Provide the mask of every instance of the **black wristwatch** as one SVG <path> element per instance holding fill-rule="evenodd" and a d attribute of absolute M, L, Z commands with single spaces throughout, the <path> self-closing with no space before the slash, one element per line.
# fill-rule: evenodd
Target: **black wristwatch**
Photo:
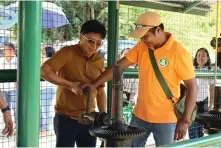
<path fill-rule="evenodd" d="M 3 113 L 7 111 L 10 110 L 9 106 L 6 107 L 2 109 L 1 110 L 2 114 Z"/>

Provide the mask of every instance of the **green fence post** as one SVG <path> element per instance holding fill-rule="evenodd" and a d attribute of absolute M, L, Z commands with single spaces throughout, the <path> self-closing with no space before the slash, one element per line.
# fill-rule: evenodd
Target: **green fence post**
<path fill-rule="evenodd" d="M 19 59 L 18 70 L 18 120 L 17 143 L 17 147 L 38 147 L 39 141 L 39 118 L 40 94 L 39 96 L 40 90 L 40 59 L 41 27 L 42 21 L 41 19 L 42 1 L 19 1 L 19 29 L 18 36 L 19 46 L 18 55 Z"/>
<path fill-rule="evenodd" d="M 113 64 L 114 64 L 115 60 L 114 62 L 115 55 L 114 54 L 114 48 L 115 44 L 114 46 L 115 34 L 115 22 L 116 24 L 115 20 L 116 6 L 116 1 L 108 1 L 108 52 L 107 67 L 108 67 Z M 112 81 L 111 81 L 107 83 L 107 110 L 108 114 L 111 114 L 111 107 L 112 91 Z"/>

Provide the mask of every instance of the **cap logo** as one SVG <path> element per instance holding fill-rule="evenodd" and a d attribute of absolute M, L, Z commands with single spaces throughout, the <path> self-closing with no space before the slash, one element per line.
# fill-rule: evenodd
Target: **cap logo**
<path fill-rule="evenodd" d="M 159 60 L 158 64 L 162 67 L 166 67 L 168 64 L 168 60 L 164 57 L 163 57 Z"/>

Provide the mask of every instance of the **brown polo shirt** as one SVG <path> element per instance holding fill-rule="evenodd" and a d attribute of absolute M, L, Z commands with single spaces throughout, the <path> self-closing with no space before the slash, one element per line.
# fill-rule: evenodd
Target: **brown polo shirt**
<path fill-rule="evenodd" d="M 59 76 L 69 81 L 74 82 L 81 82 L 88 83 L 95 79 L 96 78 L 103 72 L 104 68 L 104 60 L 96 53 L 90 58 L 89 59 L 83 55 L 80 48 L 78 44 L 76 45 L 62 47 L 55 55 L 45 62 L 45 64 L 46 64 L 53 68 L 53 70 L 57 72 L 58 76 Z M 86 106 L 86 96 L 82 95 L 77 95 L 72 92 L 68 89 L 64 87 L 58 85 L 58 89 L 56 95 L 56 100 L 55 111 L 57 114 L 64 115 L 77 120 L 80 114 L 84 112 L 85 112 Z M 92 102 L 90 107 L 90 111 L 94 111 L 95 109 L 95 99 L 97 94 L 97 90 L 93 89 L 91 95 Z M 104 87 L 104 84 L 100 86 L 100 87 Z"/>

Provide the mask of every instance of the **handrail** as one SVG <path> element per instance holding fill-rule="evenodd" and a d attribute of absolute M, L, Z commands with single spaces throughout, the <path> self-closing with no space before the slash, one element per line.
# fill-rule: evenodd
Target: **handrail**
<path fill-rule="evenodd" d="M 176 148 L 191 147 L 208 147 L 206 146 L 214 147 L 219 145 L 220 147 L 221 143 L 221 133 L 217 134 L 215 134 L 199 138 L 187 140 L 186 141 L 178 142 L 171 144 L 163 146 L 161 147 L 172 147 L 174 148 L 178 147 Z"/>
<path fill-rule="evenodd" d="M 0 83 L 5 82 L 15 82 L 17 78 L 17 70 L 15 69 L 1 69 L 0 72 Z M 43 81 L 43 79 L 40 80 Z"/>
<path fill-rule="evenodd" d="M 15 82 L 16 80 L 16 74 L 17 70 L 15 69 L 5 69 L 0 70 L 0 82 Z M 127 69 L 124 73 L 124 78 L 138 78 L 138 69 Z M 215 72 L 213 71 L 195 71 L 196 75 L 196 77 L 214 77 Z M 218 71 L 217 74 L 218 79 L 221 78 L 221 71 Z M 42 82 L 42 79 L 41 80 Z"/>
<path fill-rule="evenodd" d="M 124 77 L 127 78 L 138 78 L 138 69 L 127 69 L 124 73 Z M 215 72 L 213 71 L 201 71 L 197 70 L 195 71 L 196 77 L 214 77 Z M 217 73 L 217 77 L 220 78 L 221 78 L 221 71 L 218 71 Z"/>

